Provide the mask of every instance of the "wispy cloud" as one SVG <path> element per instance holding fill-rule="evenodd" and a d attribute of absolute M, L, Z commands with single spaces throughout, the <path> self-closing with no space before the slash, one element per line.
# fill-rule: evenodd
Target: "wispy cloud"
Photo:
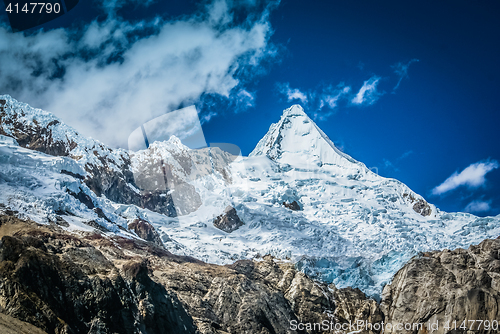
<path fill-rule="evenodd" d="M 84 134 L 101 140 L 111 145 L 125 146 L 126 138 L 137 126 L 182 105 L 194 104 L 207 95 L 215 95 L 246 107 L 254 105 L 254 94 L 248 91 L 247 84 L 261 71 L 262 63 L 275 57 L 276 50 L 269 40 L 272 33 L 269 18 L 270 5 L 262 10 L 262 6 L 251 7 L 253 1 L 245 1 L 243 10 L 252 11 L 242 23 L 232 17 L 239 3 L 231 0 L 214 0 L 192 15 L 169 20 L 158 17 L 142 21 L 127 21 L 116 13 L 117 8 L 134 0 L 114 0 L 102 3 L 109 15 L 102 21 L 96 20 L 81 28 L 40 31 L 33 35 L 15 34 L 0 26 L 0 92 L 10 94 L 15 98 L 52 112 Z"/>
<path fill-rule="evenodd" d="M 487 212 L 491 210 L 491 201 L 473 200 L 475 201 L 470 202 L 465 208 L 465 212 L 476 213 Z"/>
<path fill-rule="evenodd" d="M 295 88 L 291 88 L 289 83 L 277 83 L 276 85 L 278 92 L 286 97 L 288 102 L 298 101 L 311 112 L 311 115 L 316 119 L 325 119 L 334 113 L 335 110 L 338 106 L 339 101 L 347 96 L 351 90 L 351 86 L 347 86 L 342 82 L 335 86 L 325 86 L 315 90 L 310 90 L 306 91 Z"/>
<path fill-rule="evenodd" d="M 386 169 L 393 169 L 395 171 L 399 171 L 399 167 L 398 169 L 390 160 L 384 158 L 383 161 L 383 167 Z"/>
<path fill-rule="evenodd" d="M 291 89 L 289 83 L 278 83 L 277 86 L 279 92 L 287 97 L 287 101 L 289 102 L 293 101 L 298 100 L 305 104 L 308 102 L 308 98 L 306 94 L 306 93 L 303 92 L 296 88 Z"/>
<path fill-rule="evenodd" d="M 313 114 L 313 118 L 319 120 L 325 120 L 336 112 L 336 108 L 337 108 L 340 101 L 348 96 L 351 90 L 351 86 L 346 86 L 343 82 L 334 87 L 330 86 L 320 92 L 316 94 L 311 94 L 316 97 L 316 101 L 317 106 L 314 110 Z"/>
<path fill-rule="evenodd" d="M 409 150 L 405 152 L 398 158 L 398 161 L 402 160 L 408 157 L 414 153 L 413 150 Z"/>
<path fill-rule="evenodd" d="M 342 82 L 335 86 L 331 85 L 325 86 L 312 90 L 303 90 L 296 88 L 292 88 L 289 83 L 277 83 L 276 85 L 278 92 L 286 97 L 288 102 L 299 101 L 309 110 L 314 119 L 323 120 L 334 114 L 341 101 L 345 99 L 346 105 L 365 106 L 370 105 L 376 102 L 383 93 L 377 90 L 377 86 L 381 78 L 375 75 L 363 82 L 363 85 L 357 93 L 353 95 L 351 87 Z"/>
<path fill-rule="evenodd" d="M 408 70 L 411 64 L 420 60 L 418 59 L 413 59 L 407 62 L 408 63 L 399 62 L 391 66 L 396 74 L 397 76 L 398 74 L 399 79 L 396 86 L 393 89 L 393 93 L 400 86 L 401 82 L 403 79 L 408 77 Z"/>
<path fill-rule="evenodd" d="M 375 75 L 369 79 L 365 81 L 357 94 L 351 99 L 351 103 L 355 105 L 370 105 L 376 102 L 383 93 L 377 92 L 377 86 L 381 78 Z"/>
<path fill-rule="evenodd" d="M 335 89 L 330 88 L 323 91 L 323 93 L 319 95 L 320 108 L 326 105 L 331 109 L 335 109 L 338 105 L 338 101 L 343 98 L 349 94 L 351 90 L 351 86 L 345 86 L 344 83 L 340 83 Z"/>
<path fill-rule="evenodd" d="M 441 184 L 432 190 L 432 194 L 436 195 L 440 195 L 446 193 L 455 189 L 461 186 L 466 186 L 470 188 L 476 188 L 482 186 L 486 183 L 485 175 L 495 169 L 499 167 L 498 161 L 493 160 L 491 161 L 483 161 L 472 164 L 459 173 L 457 172 L 454 173 L 449 177 Z"/>

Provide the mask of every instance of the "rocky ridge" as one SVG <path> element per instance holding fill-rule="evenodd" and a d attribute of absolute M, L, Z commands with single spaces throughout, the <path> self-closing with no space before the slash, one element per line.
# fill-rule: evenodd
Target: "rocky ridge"
<path fill-rule="evenodd" d="M 213 225 L 217 228 L 228 233 L 230 233 L 236 230 L 244 224 L 239 217 L 237 213 L 236 209 L 229 205 L 224 211 L 224 213 L 216 217 L 213 222 Z"/>
<path fill-rule="evenodd" d="M 40 109 L 33 108 L 27 104 L 19 102 L 7 95 L 0 95 L 0 135 L 8 136 L 15 139 L 20 147 L 26 148 L 54 156 L 70 157 L 79 163 L 85 171 L 84 175 L 76 175 L 98 196 L 104 196 L 114 202 L 124 204 L 131 204 L 173 217 L 177 215 L 169 188 L 140 190 L 134 176 L 131 158 L 128 151 L 121 149 L 113 149 L 92 138 L 86 138 L 52 114 Z M 175 159 L 169 163 L 177 162 Z"/>

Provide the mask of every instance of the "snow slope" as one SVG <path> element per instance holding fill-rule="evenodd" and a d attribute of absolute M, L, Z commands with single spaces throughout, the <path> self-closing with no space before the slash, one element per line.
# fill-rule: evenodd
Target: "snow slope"
<path fill-rule="evenodd" d="M 149 149 L 133 153 L 110 149 L 94 140 L 83 138 L 61 121 L 51 134 L 73 146 L 68 157 L 57 157 L 19 147 L 14 139 L 20 130 L 2 124 L 6 136 L 0 136 L 0 201 L 5 209 L 16 210 L 19 214 L 45 224 L 64 219 L 72 230 L 85 230 L 93 220 L 110 232 L 135 237 L 133 233 L 126 231 L 127 223 L 137 218 L 149 221 L 159 232 L 166 247 L 174 253 L 194 256 L 209 262 L 225 264 L 235 260 L 257 257 L 269 254 L 296 262 L 299 268 L 311 275 L 341 287 L 350 286 L 357 287 L 377 298 L 383 286 L 408 259 L 422 251 L 447 248 L 467 247 L 486 238 L 497 238 L 500 234 L 500 216 L 481 218 L 465 213 L 446 213 L 439 210 L 399 181 L 378 176 L 361 163 L 338 150 L 328 138 L 298 105 L 284 111 L 280 120 L 272 126 L 249 157 L 235 157 L 217 148 L 191 150 L 174 137 L 164 142 L 152 143 Z M 100 164 L 103 154 L 119 169 L 124 170 L 125 161 L 130 161 L 132 172 L 136 173 L 163 167 L 172 175 L 173 184 L 166 185 L 169 194 L 179 190 L 178 185 L 188 185 L 197 193 L 185 192 L 186 202 L 196 197 L 196 205 L 187 210 L 178 210 L 179 216 L 174 218 L 130 204 L 121 204 L 96 195 L 77 175 L 86 175 L 88 163 Z M 0 99 L 9 99 L 11 115 L 0 114 L 5 119 L 15 119 L 24 125 L 36 120 L 40 126 L 48 127 L 55 118 L 49 113 L 24 105 L 4 95 Z M 244 225 L 230 234 L 213 227 L 213 218 L 223 213 L 228 204 L 235 207 Z M 83 193 L 91 199 L 93 206 L 102 210 L 104 218 L 70 194 Z M 283 204 L 297 202 L 301 210 L 293 211 Z M 142 193 L 135 185 L 128 184 L 135 193 Z M 77 142 L 77 148 L 70 142 Z"/>
<path fill-rule="evenodd" d="M 27 218 L 42 224 L 54 223 L 58 221 L 58 217 L 78 225 L 70 228 L 84 230 L 94 230 L 81 222 L 93 221 L 114 233 L 119 233 L 118 226 L 126 227 L 126 219 L 114 214 L 113 203 L 103 198 L 99 198 L 78 179 L 68 174 L 60 173 L 64 171 L 79 175 L 86 173 L 79 163 L 68 157 L 55 157 L 20 147 L 15 140 L 0 134 L 0 203 L 8 209 L 17 211 L 20 218 Z M 107 216 L 112 222 L 107 221 L 74 197 L 68 192 L 87 194 L 96 207 L 103 208 Z"/>

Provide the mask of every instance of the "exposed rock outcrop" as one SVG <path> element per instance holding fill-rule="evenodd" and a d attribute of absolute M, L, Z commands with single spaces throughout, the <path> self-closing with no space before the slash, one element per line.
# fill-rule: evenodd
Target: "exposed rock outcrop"
<path fill-rule="evenodd" d="M 380 308 L 376 301 L 372 299 L 368 299 L 362 291 L 358 289 L 354 289 L 349 287 L 344 289 L 338 289 L 332 285 L 332 291 L 335 302 L 337 306 L 334 313 L 339 322 L 344 323 L 350 322 L 355 324 L 359 320 L 371 325 L 380 324 L 384 321 L 384 316 L 380 309 Z M 371 332 L 369 329 L 367 332 L 378 333 L 382 332 L 380 328 L 377 331 L 374 327 Z M 364 328 L 369 328 L 369 326 L 365 326 Z"/>
<path fill-rule="evenodd" d="M 418 213 L 425 217 L 430 215 L 432 211 L 428 203 L 425 201 L 421 199 L 419 199 L 413 206 L 413 210 Z"/>
<path fill-rule="evenodd" d="M 471 246 L 467 249 L 445 250 L 438 252 L 425 253 L 413 259 L 402 268 L 395 276 L 391 284 L 384 288 L 381 307 L 386 317 L 386 323 L 419 324 L 439 324 L 433 333 L 462 332 L 469 330 L 475 333 L 495 333 L 492 327 L 487 331 L 484 323 L 480 329 L 477 321 L 472 329 L 472 323 L 466 321 L 466 330 L 459 328 L 464 320 L 479 320 L 500 321 L 500 240 L 484 240 L 478 245 Z M 398 333 L 424 333 L 432 331 L 425 328 L 398 331 Z M 386 332 L 395 333 L 395 329 Z M 446 324 L 452 328 L 445 328 Z"/>
<path fill-rule="evenodd" d="M 0 333 L 5 334 L 47 334 L 47 333 L 36 327 L 30 324 L 4 314 L 0 314 Z M 1 99 L 0 102 L 1 104 Z"/>
<path fill-rule="evenodd" d="M 294 201 L 290 203 L 288 202 L 283 202 L 283 206 L 284 206 L 289 209 L 295 211 L 297 211 L 301 209 L 299 204 L 296 202 L 298 201 Z"/>
<path fill-rule="evenodd" d="M 133 231 L 141 238 L 145 240 L 153 243 L 158 246 L 163 248 L 164 246 L 158 233 L 150 223 L 142 219 L 135 219 L 132 223 L 128 224 L 128 229 Z"/>
<path fill-rule="evenodd" d="M 237 213 L 236 209 L 231 206 L 225 208 L 224 214 L 220 215 L 213 220 L 213 225 L 217 228 L 228 233 L 230 233 L 236 230 L 244 224 L 239 217 Z"/>
<path fill-rule="evenodd" d="M 429 216 L 432 212 L 432 209 L 428 203 L 423 199 L 419 199 L 415 198 L 412 194 L 403 193 L 403 198 L 413 205 L 412 207 L 414 211 L 425 217 L 425 216 Z"/>
<path fill-rule="evenodd" d="M 69 156 L 69 152 L 77 146 L 76 142 L 70 139 L 66 138 L 66 140 L 58 140 L 53 138 L 53 130 L 60 122 L 56 119 L 45 126 L 41 126 L 38 121 L 34 119 L 28 124 L 25 119 L 26 114 L 21 113 L 20 115 L 15 113 L 11 115 L 5 114 L 5 109 L 9 107 L 4 99 L 5 103 L 0 111 L 0 122 L 2 125 L 0 128 L 0 134 L 14 137 L 20 146 L 45 153 L 50 155 L 61 156 Z"/>

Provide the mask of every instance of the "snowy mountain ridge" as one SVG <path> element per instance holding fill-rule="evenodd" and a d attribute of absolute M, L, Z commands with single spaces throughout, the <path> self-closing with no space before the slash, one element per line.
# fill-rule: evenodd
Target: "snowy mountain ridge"
<path fill-rule="evenodd" d="M 236 158 L 217 148 L 190 150 L 174 137 L 167 141 L 152 143 L 149 149 L 132 153 L 105 147 L 94 153 L 95 141 L 78 137 L 71 128 L 52 129 L 55 125 L 49 125 L 55 118 L 47 113 L 0 95 L 0 119 L 0 184 L 2 191 L 0 201 L 6 209 L 17 211 L 40 223 L 61 223 L 71 230 L 90 229 L 97 224 L 106 228 L 110 236 L 117 233 L 133 238 L 139 237 L 126 228 L 135 219 L 147 220 L 159 232 L 165 247 L 173 253 L 194 256 L 208 262 L 226 264 L 238 259 L 254 258 L 268 254 L 295 262 L 297 267 L 316 278 L 335 283 L 339 287 L 351 286 L 360 288 L 371 296 L 379 296 L 381 289 L 410 258 L 420 252 L 437 249 L 465 247 L 500 235 L 500 216 L 480 218 L 467 213 L 446 213 L 440 211 L 399 181 L 378 176 L 361 163 L 339 151 L 299 105 L 286 109 L 278 123 L 274 124 L 249 156 Z M 234 207 L 243 225 L 229 234 L 214 226 L 214 218 L 224 213 L 228 206 Z M 72 147 L 72 140 L 77 145 L 61 156 L 40 148 L 39 141 L 54 143 L 54 137 Z M 145 175 L 145 181 L 155 181 L 153 189 L 141 189 L 138 176 Z M 108 166 L 107 156 L 116 157 L 117 171 Z M 94 157 L 102 164 L 90 163 Z M 78 150 L 83 156 L 72 155 Z"/>
<path fill-rule="evenodd" d="M 41 109 L 34 108 L 27 104 L 18 101 L 7 95 L 0 95 L 0 110 L 1 134 L 16 138 L 23 138 L 17 142 L 22 146 L 30 148 L 30 144 L 38 146 L 35 148 L 31 147 L 31 149 L 38 149 L 52 155 L 70 156 L 84 164 L 102 165 L 102 157 L 106 157 L 111 162 L 112 169 L 124 163 L 124 155 L 127 151 L 120 149 L 112 150 L 98 140 L 86 137 L 80 134 L 74 129 L 52 114 Z M 29 139 L 36 139 L 31 143 Z M 38 129 L 39 133 L 35 133 Z"/>

